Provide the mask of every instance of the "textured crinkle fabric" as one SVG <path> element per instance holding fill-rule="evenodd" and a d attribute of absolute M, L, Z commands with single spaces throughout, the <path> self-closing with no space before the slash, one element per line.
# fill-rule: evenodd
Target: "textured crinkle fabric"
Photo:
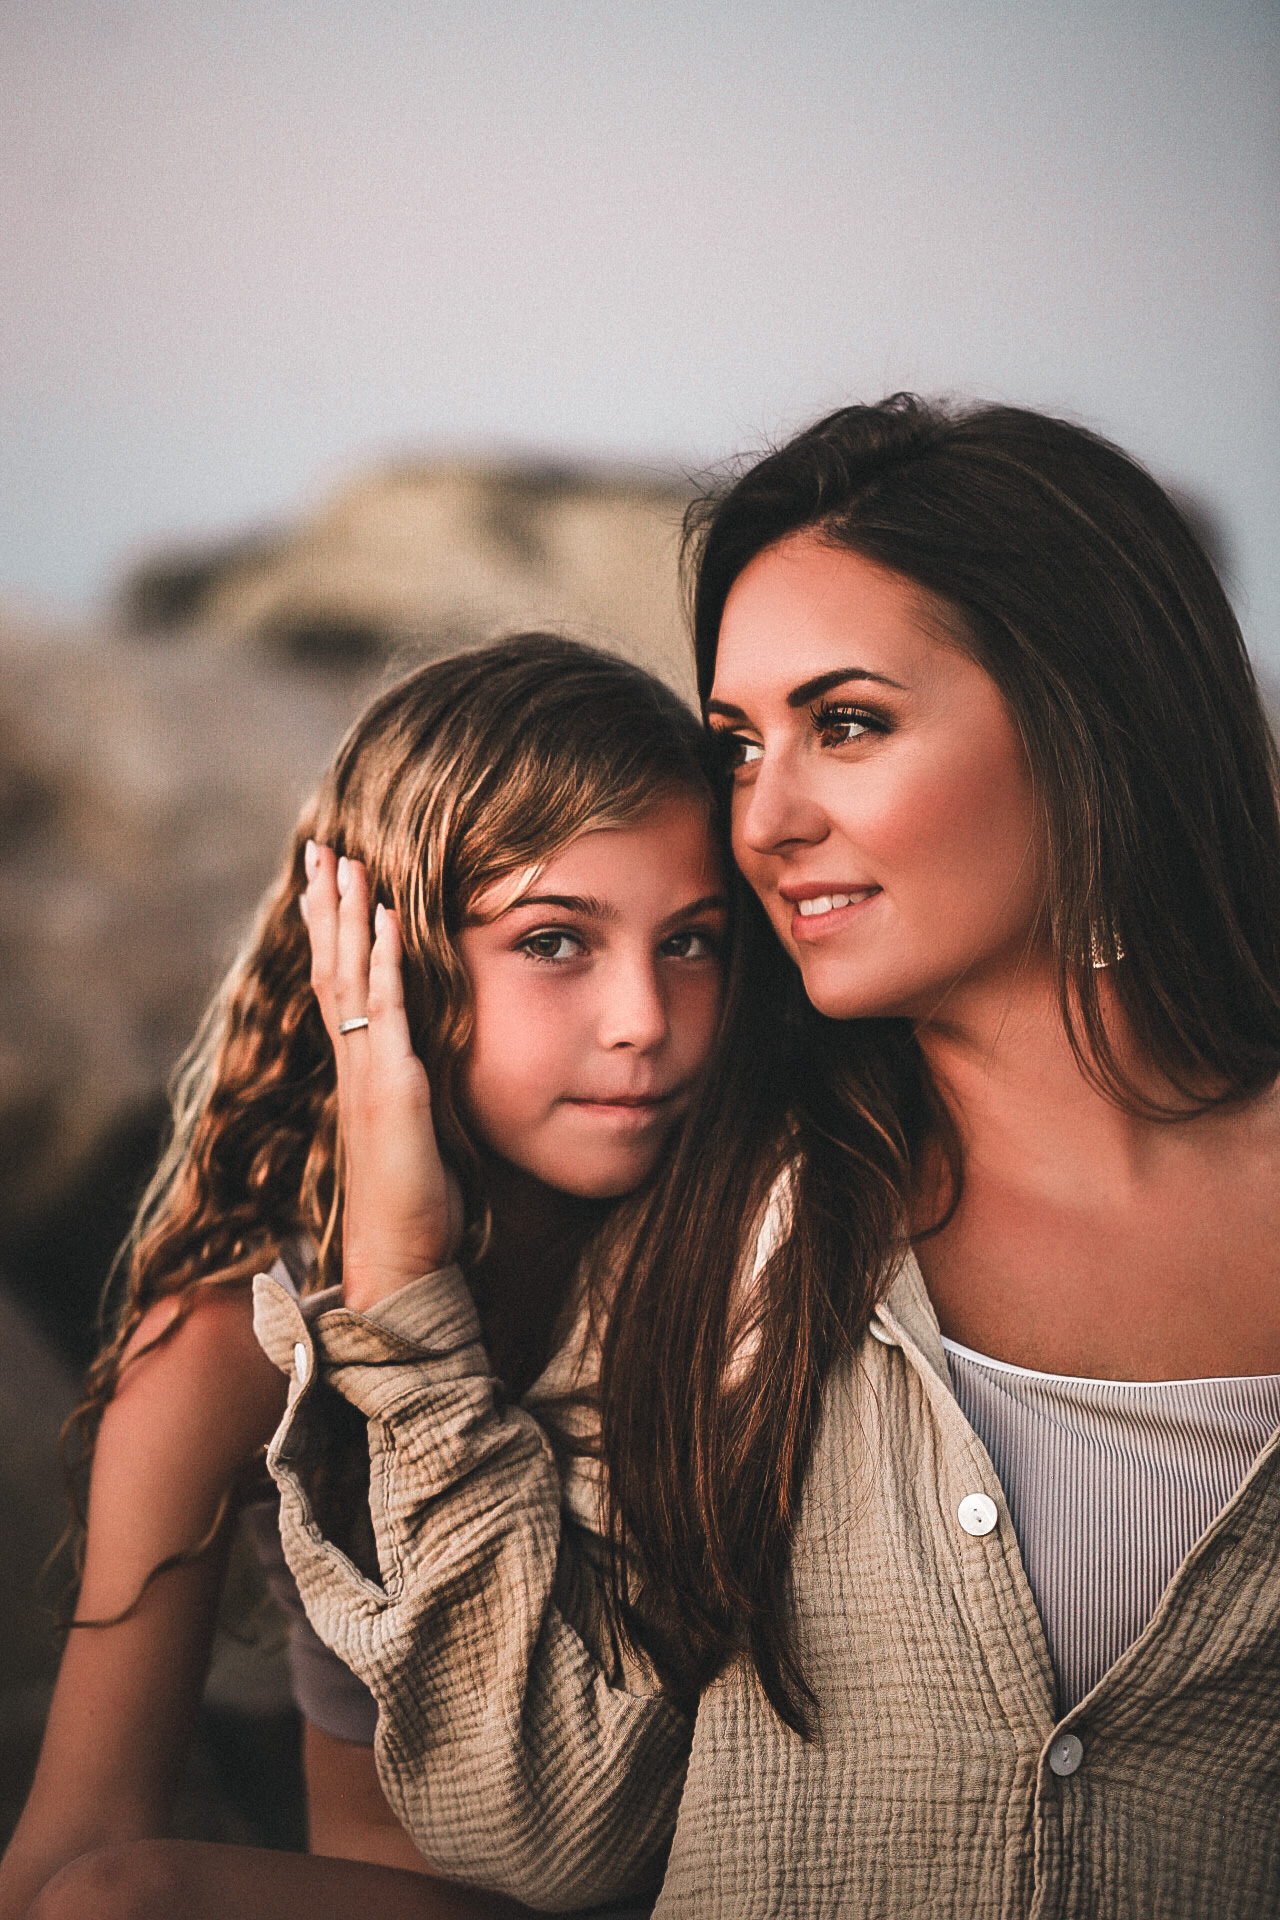
<path fill-rule="evenodd" d="M 688 1725 L 647 1676 L 626 1669 L 601 1622 L 589 1529 L 594 1488 L 563 1494 L 549 1445 L 531 1412 L 496 1400 L 466 1286 L 455 1271 L 428 1277 L 366 1317 L 344 1312 L 331 1295 L 299 1305 L 268 1282 L 258 1282 L 260 1338 L 294 1380 L 288 1412 L 271 1450 L 287 1553 L 315 1626 L 379 1697 L 379 1762 L 391 1802 L 427 1855 L 452 1875 L 554 1909 L 636 1897 L 675 1834 L 655 1919 L 932 1920 L 1256 1920 L 1280 1910 L 1280 1436 L 1272 1436 L 1247 1478 L 1181 1564 L 1143 1633 L 1070 1713 L 1059 1719 L 1051 1661 L 998 1476 L 953 1396 L 938 1328 L 916 1265 L 908 1260 L 855 1355 L 832 1376 L 799 1518 L 794 1567 L 796 1631 L 817 1704 L 816 1739 L 806 1744 L 781 1726 L 749 1669 L 731 1667 L 703 1695 L 690 1753 Z M 366 1580 L 315 1527 L 305 1495 L 309 1380 L 318 1370 L 368 1416 L 381 1583 Z"/>
<path fill-rule="evenodd" d="M 505 1403 L 489 1369 L 471 1296 L 458 1268 L 427 1275 L 365 1316 L 343 1309 L 336 1289 L 300 1301 L 265 1275 L 255 1281 L 255 1323 L 262 1346 L 292 1379 L 286 1416 L 267 1457 L 281 1494 L 280 1535 L 309 1615 L 320 1636 L 368 1685 L 380 1704 L 376 1756 L 388 1801 L 427 1858 L 449 1878 L 512 1893 L 532 1906 L 558 1911 L 653 1897 L 677 1812 L 692 1729 L 643 1667 L 623 1656 L 609 1631 L 596 1577 L 595 1537 L 583 1522 L 598 1511 L 594 1462 L 569 1461 L 562 1484 L 550 1441 L 527 1407 Z M 370 1580 L 317 1526 L 307 1492 L 308 1462 L 316 1451 L 312 1383 L 323 1377 L 369 1421 L 370 1503 L 381 1578 Z M 585 1313 L 569 1343 L 528 1397 L 550 1403 L 572 1388 L 589 1331 Z"/>
<path fill-rule="evenodd" d="M 848 1915 L 853 1920 L 939 1915 L 1026 1920 L 1239 1920 L 1280 1913 L 1280 1436 L 1274 1435 L 1241 1488 L 1184 1560 L 1143 1634 L 1072 1712 L 1059 1720 L 1049 1655 L 998 1477 L 952 1394 L 937 1324 L 914 1261 L 907 1263 L 853 1361 L 832 1378 L 800 1519 L 795 1562 L 796 1627 L 818 1703 L 817 1740 L 807 1746 L 778 1726 L 752 1673 L 727 1671 L 703 1696 L 669 1870 L 654 1918 Z"/>

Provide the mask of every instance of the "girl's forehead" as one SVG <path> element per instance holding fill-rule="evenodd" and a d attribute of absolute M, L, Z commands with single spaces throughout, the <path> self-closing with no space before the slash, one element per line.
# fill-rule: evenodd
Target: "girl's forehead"
<path fill-rule="evenodd" d="M 683 876 L 679 870 L 692 864 L 718 872 L 719 856 L 711 821 L 709 801 L 698 795 L 675 792 L 656 798 L 653 806 L 635 817 L 592 822 L 538 861 L 519 865 L 489 882 L 474 898 L 465 917 L 472 922 L 490 922 L 515 908 L 530 895 L 627 892 L 629 876 L 637 880 L 641 870 L 669 866 L 674 884 Z"/>

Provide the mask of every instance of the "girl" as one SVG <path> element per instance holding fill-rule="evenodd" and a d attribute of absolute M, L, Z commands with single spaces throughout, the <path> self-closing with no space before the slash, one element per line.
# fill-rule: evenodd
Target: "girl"
<path fill-rule="evenodd" d="M 354 727 L 302 823 L 248 948 L 214 1005 L 179 1088 L 174 1141 L 139 1215 L 117 1333 L 92 1375 L 89 1407 L 99 1416 L 78 1624 L 64 1657 L 36 1782 L 0 1875 L 0 1914 L 18 1916 L 64 1863 L 110 1843 L 163 1832 L 204 1674 L 233 1513 L 256 1497 L 262 1450 L 283 1409 L 284 1383 L 252 1339 L 247 1279 L 270 1263 L 292 1303 L 291 1267 L 320 1308 L 344 1270 L 356 1296 L 379 1228 L 344 1203 L 337 1094 L 369 1054 L 378 1032 L 330 1017 L 335 951 L 318 958 L 311 992 L 306 889 L 330 888 L 311 920 L 322 946 L 341 884 L 368 937 L 368 887 L 404 930 L 406 1051 L 397 1068 L 446 1152 L 431 1163 L 496 1371 L 514 1408 L 542 1371 L 579 1256 L 622 1197 L 648 1182 L 695 1093 L 719 1018 L 725 908 L 700 731 L 676 698 L 636 668 L 570 643 L 534 634 L 420 670 L 379 699 Z M 319 1642 L 295 1632 L 295 1675 L 304 1712 L 312 1848 L 328 1860 L 197 1850 L 240 1865 L 246 1898 L 272 1898 L 273 1876 L 300 1866 L 306 1912 L 325 1899 L 377 1898 L 381 1915 L 509 1912 L 509 1903 L 468 1900 L 421 1876 L 429 1869 L 384 1805 L 373 1765 L 373 1703 Z M 329 1446 L 321 1487 L 335 1527 L 351 1509 L 342 1444 Z M 637 1872 L 651 1879 L 671 1822 L 683 1753 L 672 1750 L 663 1815 Z M 96 1913 L 100 1894 L 74 1890 L 74 1868 L 43 1897 Z M 200 1876 L 213 1912 L 243 1910 L 212 1866 Z M 343 1536 L 356 1559 L 367 1551 L 359 1524 Z"/>

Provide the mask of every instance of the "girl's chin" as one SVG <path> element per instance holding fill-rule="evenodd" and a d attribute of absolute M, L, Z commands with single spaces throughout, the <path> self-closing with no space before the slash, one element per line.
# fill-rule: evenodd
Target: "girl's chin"
<path fill-rule="evenodd" d="M 601 1202 L 620 1199 L 635 1191 L 649 1179 L 658 1161 L 659 1148 L 641 1153 L 593 1156 L 584 1155 L 539 1157 L 536 1164 L 525 1163 L 524 1169 L 545 1186 L 572 1199 Z"/>

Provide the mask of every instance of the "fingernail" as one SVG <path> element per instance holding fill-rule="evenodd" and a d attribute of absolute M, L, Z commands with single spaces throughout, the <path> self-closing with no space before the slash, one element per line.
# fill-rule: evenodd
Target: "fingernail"
<path fill-rule="evenodd" d="M 350 874 L 349 864 L 345 856 L 341 856 L 338 862 L 337 871 L 337 886 L 340 896 L 345 896 L 348 887 Z"/>
<path fill-rule="evenodd" d="M 375 910 L 374 922 L 375 928 L 375 936 L 381 936 L 386 920 L 386 909 L 382 903 L 377 903 Z"/>
<path fill-rule="evenodd" d="M 299 896 L 298 906 L 300 915 L 304 922 L 309 927 L 309 904 L 306 895 Z"/>
<path fill-rule="evenodd" d="M 314 877 L 318 861 L 318 852 L 314 841 L 310 838 L 306 841 L 304 853 L 304 865 L 306 874 L 309 882 Z"/>

